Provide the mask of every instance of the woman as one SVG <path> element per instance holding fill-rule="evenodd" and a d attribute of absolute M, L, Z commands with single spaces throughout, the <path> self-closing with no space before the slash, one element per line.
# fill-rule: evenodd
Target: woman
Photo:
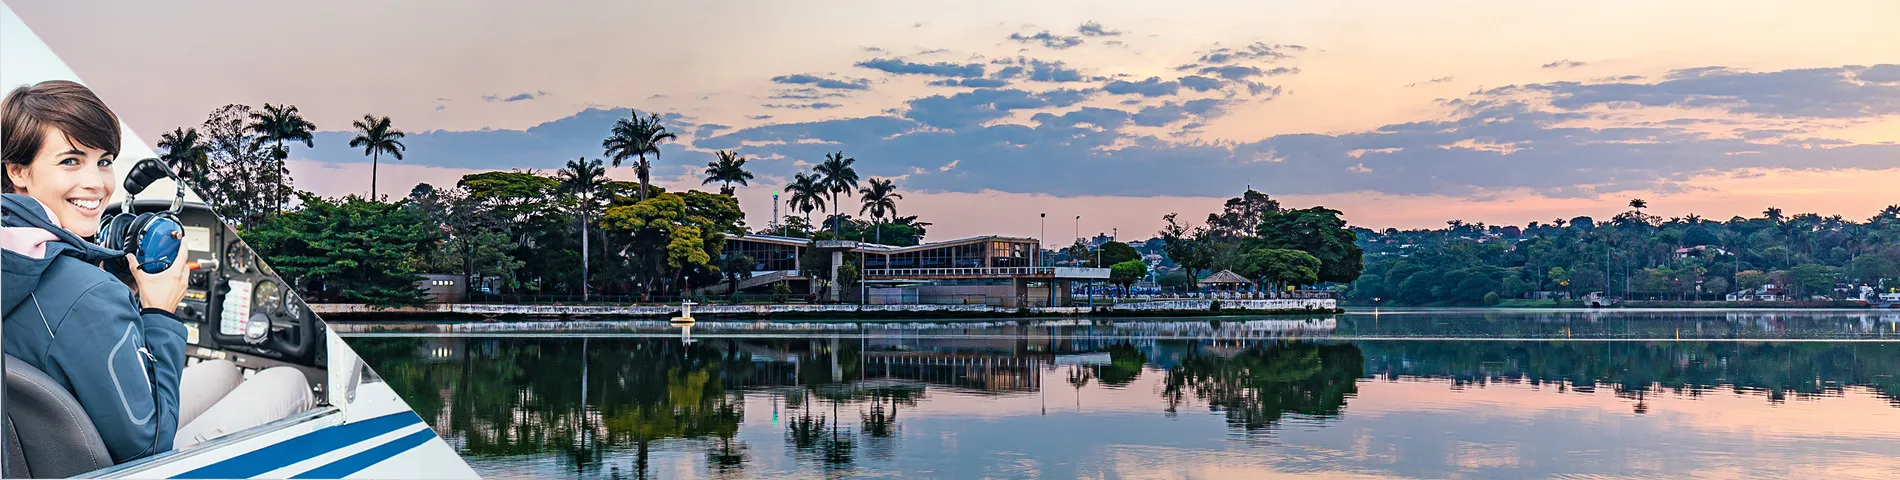
<path fill-rule="evenodd" d="M 127 462 L 237 429 L 216 415 L 212 405 L 240 413 L 223 417 L 248 417 L 231 393 L 241 379 L 235 365 L 227 361 L 202 362 L 185 369 L 186 328 L 174 314 L 189 285 L 187 262 L 177 262 L 166 271 L 150 275 L 137 268 L 133 256 L 86 241 L 99 232 L 103 208 L 116 189 L 112 168 L 119 154 L 121 134 L 117 117 L 87 88 L 70 81 L 50 81 L 16 89 L 0 101 L 0 189 L 4 220 L 0 233 L 5 278 L 0 283 L 0 315 L 4 316 L 4 352 L 12 358 L 39 369 L 66 388 L 86 411 L 115 463 Z M 105 261 L 126 262 L 132 274 L 130 285 L 100 267 Z M 258 400 L 308 406 L 308 389 L 302 389 L 297 398 L 280 402 L 269 396 Z M 286 373 L 266 371 L 253 377 L 279 386 Z"/>

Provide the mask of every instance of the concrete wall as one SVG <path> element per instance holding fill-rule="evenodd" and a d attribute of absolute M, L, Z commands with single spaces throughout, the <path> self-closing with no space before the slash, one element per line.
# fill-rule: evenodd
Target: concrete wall
<path fill-rule="evenodd" d="M 1334 299 L 1221 299 L 1222 309 L 1278 310 L 1321 309 L 1329 310 L 1338 307 Z M 1213 300 L 1207 299 L 1181 299 L 1114 305 L 1113 310 L 1207 310 Z"/>
<path fill-rule="evenodd" d="M 372 314 L 381 313 L 404 314 L 527 315 L 660 316 L 678 315 L 679 306 L 538 305 L 458 304 L 430 304 L 423 307 L 375 310 L 361 304 L 311 304 L 311 310 L 319 315 L 332 314 Z M 1016 308 L 976 304 L 870 305 L 842 304 L 810 305 L 806 304 L 768 305 L 699 305 L 692 308 L 696 314 L 752 314 L 802 312 L 1013 312 Z M 1261 300 L 1222 300 L 1222 309 L 1276 310 L 1336 309 L 1336 301 L 1329 299 L 1265 299 Z M 1210 300 L 1187 299 L 1121 304 L 1108 307 L 1114 310 L 1149 311 L 1184 310 L 1207 310 Z M 1040 312 L 1063 313 L 1086 313 L 1088 309 L 1083 307 L 1054 307 L 1033 309 Z M 1013 286 L 995 286 L 1004 289 L 1013 292 Z"/>

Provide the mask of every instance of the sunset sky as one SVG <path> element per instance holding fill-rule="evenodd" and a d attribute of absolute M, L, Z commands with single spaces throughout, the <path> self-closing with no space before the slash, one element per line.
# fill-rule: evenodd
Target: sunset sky
<path fill-rule="evenodd" d="M 1888 0 L 1825 2 L 1525 2 L 1515 1 L 1193 2 L 1159 8 L 1152 2 L 646 2 L 354 1 L 297 3 L 220 0 L 181 4 L 84 0 L 10 0 L 5 3 L 148 142 L 176 127 L 195 127 L 222 104 L 290 103 L 318 126 L 317 147 L 292 149 L 295 186 L 329 196 L 368 192 L 368 158 L 347 146 L 351 121 L 373 112 L 410 133 L 404 160 L 383 162 L 379 191 L 399 197 L 420 181 L 446 187 L 470 171 L 517 168 L 550 171 L 577 157 L 601 158 L 600 141 L 629 108 L 662 114 L 680 137 L 656 162 L 656 183 L 671 189 L 701 188 L 698 175 L 717 149 L 735 149 L 759 177 L 739 194 L 752 227 L 769 222 L 772 191 L 830 151 L 855 157 L 861 176 L 896 178 L 905 195 L 898 211 L 932 222 L 931 240 L 981 234 L 1039 235 L 1037 213 L 1047 212 L 1050 242 L 1086 235 L 1118 228 L 1124 238 L 1148 238 L 1169 211 L 1197 220 L 1250 185 L 1294 207 L 1321 205 L 1342 210 L 1353 224 L 1373 228 L 1442 226 L 1447 219 L 1503 224 L 1616 213 L 1631 198 L 1646 198 L 1657 215 L 1756 216 L 1767 207 L 1864 219 L 1900 197 L 1900 30 L 1900 4 Z M 610 175 L 632 181 L 631 168 Z"/>

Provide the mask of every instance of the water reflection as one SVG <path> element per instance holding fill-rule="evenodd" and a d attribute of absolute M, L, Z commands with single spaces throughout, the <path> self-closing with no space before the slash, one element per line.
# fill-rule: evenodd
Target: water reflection
<path fill-rule="evenodd" d="M 770 478 L 815 476 L 1048 477 L 1105 476 L 1254 478 L 1268 472 L 1389 477 L 1600 475 L 1724 476 L 1753 469 L 1805 465 L 1833 475 L 1900 473 L 1899 394 L 1900 342 L 1330 340 L 1311 338 L 1201 338 L 1130 334 L 1113 326 L 1074 325 L 1041 330 L 1008 324 L 932 335 L 708 336 L 703 324 L 690 343 L 675 337 L 610 338 L 444 337 L 353 338 L 352 346 L 487 477 L 683 478 Z M 1338 329 L 1388 328 L 1390 317 L 1339 316 Z M 1822 315 L 1786 319 L 1810 333 L 1846 320 Z M 1409 315 L 1456 330 L 1497 320 Z M 1722 321 L 1695 315 L 1668 326 Z"/>

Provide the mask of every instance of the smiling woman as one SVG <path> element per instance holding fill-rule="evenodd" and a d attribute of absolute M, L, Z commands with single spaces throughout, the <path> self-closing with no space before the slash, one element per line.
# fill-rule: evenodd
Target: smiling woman
<path fill-rule="evenodd" d="M 113 194 L 112 165 L 119 152 L 121 136 L 118 119 L 90 90 L 72 81 L 55 80 L 17 89 L 6 97 L 7 112 L 4 128 L 9 134 L 4 140 L 5 175 L 0 175 L 0 190 L 31 196 L 52 211 L 62 225 L 83 237 L 90 237 L 98 231 L 102 202 Z"/>

